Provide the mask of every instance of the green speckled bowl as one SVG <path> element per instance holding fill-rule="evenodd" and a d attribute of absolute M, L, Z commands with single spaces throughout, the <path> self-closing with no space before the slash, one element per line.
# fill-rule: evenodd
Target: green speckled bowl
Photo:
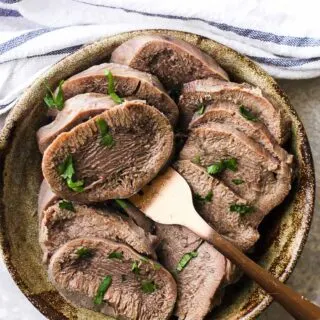
<path fill-rule="evenodd" d="M 282 281 L 287 280 L 295 265 L 307 238 L 313 213 L 315 180 L 310 148 L 304 128 L 292 106 L 275 81 L 264 71 L 249 59 L 216 42 L 193 34 L 165 30 L 154 31 L 150 30 L 125 33 L 110 37 L 84 47 L 55 64 L 50 70 L 36 80 L 24 93 L 8 117 L 0 136 L 1 194 L 0 216 L 1 220 L 0 242 L 4 259 L 10 272 L 20 289 L 41 312 L 50 319 L 111 319 L 99 314 L 72 306 L 64 300 L 47 280 L 46 271 L 41 262 L 40 248 L 38 243 L 37 196 L 41 179 L 41 156 L 38 150 L 35 133 L 45 118 L 42 100 L 45 94 L 45 82 L 54 87 L 61 80 L 93 65 L 107 61 L 113 49 L 124 41 L 135 36 L 150 33 L 159 33 L 175 36 L 193 44 L 214 57 L 235 81 L 244 81 L 260 87 L 275 101 L 279 102 L 292 120 L 292 137 L 287 149 L 296 156 L 297 174 L 292 190 L 286 201 L 269 215 L 264 221 L 260 229 L 262 235 L 257 245 L 253 257 L 265 268 Z M 223 304 L 209 315 L 207 319 L 254 319 L 271 303 L 272 298 L 249 279 L 243 277 L 238 283 L 227 288 Z"/>

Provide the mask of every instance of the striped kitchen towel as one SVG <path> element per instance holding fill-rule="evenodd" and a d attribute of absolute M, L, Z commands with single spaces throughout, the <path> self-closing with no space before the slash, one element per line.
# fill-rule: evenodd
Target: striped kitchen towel
<path fill-rule="evenodd" d="M 134 30 L 155 28 L 181 30 L 199 34 L 227 45 L 252 58 L 275 77 L 298 79 L 320 76 L 320 39 L 319 14 L 320 2 L 315 0 L 302 1 L 282 0 L 273 1 L 251 0 L 233 0 L 223 1 L 191 0 L 187 1 L 171 0 L 22 0 L 0 0 L 0 113 L 4 113 L 11 108 L 16 100 L 26 87 L 41 73 L 57 61 L 76 50 L 82 45 L 116 33 Z"/>

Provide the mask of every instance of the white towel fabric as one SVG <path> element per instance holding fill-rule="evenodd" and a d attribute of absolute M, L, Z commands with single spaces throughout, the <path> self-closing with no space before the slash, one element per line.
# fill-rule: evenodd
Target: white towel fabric
<path fill-rule="evenodd" d="M 0 114 L 9 110 L 22 92 L 36 77 L 50 66 L 68 54 L 73 52 L 83 45 L 109 35 L 127 31 L 152 28 L 182 30 L 202 35 L 227 45 L 250 57 L 257 62 L 274 77 L 298 79 L 320 76 L 320 29 L 319 22 L 320 2 L 316 0 L 299 1 L 285 0 L 270 1 L 258 0 L 235 0 L 221 1 L 191 0 L 187 1 L 171 0 L 22 0 L 0 0 Z"/>

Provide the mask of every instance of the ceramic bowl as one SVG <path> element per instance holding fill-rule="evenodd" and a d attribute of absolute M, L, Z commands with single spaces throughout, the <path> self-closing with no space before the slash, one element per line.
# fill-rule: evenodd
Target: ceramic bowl
<path fill-rule="evenodd" d="M 4 260 L 13 278 L 22 291 L 35 306 L 49 319 L 89 319 L 94 320 L 111 318 L 80 308 L 76 308 L 67 303 L 48 281 L 45 268 L 42 264 L 40 248 L 38 242 L 37 199 L 40 183 L 42 179 L 41 168 L 41 158 L 36 141 L 36 131 L 45 122 L 45 109 L 43 103 L 45 92 L 45 84 L 56 86 L 60 80 L 68 77 L 93 65 L 108 61 L 113 49 L 128 39 L 139 35 L 151 33 L 171 35 L 191 43 L 215 58 L 220 65 L 229 73 L 232 81 L 247 82 L 259 87 L 268 94 L 271 100 L 279 103 L 292 120 L 292 137 L 286 147 L 288 151 L 294 154 L 296 165 L 296 175 L 290 194 L 282 204 L 267 216 L 260 227 L 261 237 L 252 256 L 257 262 L 282 281 L 287 280 L 295 265 L 307 238 L 314 209 L 314 191 L 315 185 L 314 172 L 309 144 L 304 128 L 294 109 L 273 78 L 249 59 L 229 48 L 216 42 L 194 34 L 165 30 L 149 30 L 125 33 L 106 38 L 82 48 L 57 63 L 41 76 L 25 91 L 9 115 L 0 136 L 0 161 L 1 169 L 0 192 L 1 202 L 0 213 L 1 223 L 0 242 Z M 272 298 L 249 279 L 243 277 L 238 283 L 227 288 L 222 305 L 212 311 L 207 319 L 254 319 L 271 303 Z"/>

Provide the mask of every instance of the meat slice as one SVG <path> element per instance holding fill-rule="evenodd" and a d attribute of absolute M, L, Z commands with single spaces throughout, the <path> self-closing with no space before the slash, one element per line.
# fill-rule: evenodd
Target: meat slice
<path fill-rule="evenodd" d="M 177 171 L 183 176 L 189 185 L 193 193 L 195 207 L 197 211 L 216 231 L 232 242 L 243 251 L 249 250 L 259 238 L 259 234 L 257 228 L 265 214 L 258 209 L 256 211 L 246 215 L 240 215 L 239 213 L 230 211 L 230 206 L 235 205 L 248 205 L 249 202 L 240 197 L 221 181 L 216 178 L 209 175 L 204 169 L 188 160 L 177 161 L 174 166 Z M 209 198 L 205 196 L 210 195 Z"/>
<path fill-rule="evenodd" d="M 240 196 L 248 201 L 253 206 L 266 214 L 272 209 L 283 201 L 291 187 L 291 178 L 292 174 L 291 169 L 288 164 L 274 157 L 265 149 L 260 144 L 249 138 L 243 133 L 224 124 L 211 124 L 211 127 L 203 127 L 192 129 L 188 139 L 184 147 L 180 153 L 180 160 L 191 160 L 196 159 L 201 166 L 207 167 L 232 159 L 238 163 L 233 170 L 227 169 L 221 172 L 218 176 L 226 185 Z M 240 180 L 242 183 L 236 183 Z"/>
<path fill-rule="evenodd" d="M 93 238 L 82 238 L 70 241 L 57 250 L 51 260 L 49 267 L 49 278 L 63 296 L 74 305 L 94 310 L 119 319 L 135 319 L 140 320 L 169 319 L 174 307 L 176 299 L 176 284 L 170 273 L 158 264 L 146 259 L 125 245 L 108 240 Z M 84 248 L 92 254 L 86 258 L 80 258 L 76 253 L 79 248 Z M 109 287 L 105 286 L 105 290 L 98 290 L 101 284 L 106 277 L 111 280 Z M 112 259 L 107 257 L 114 252 L 121 253 L 122 259 Z M 138 269 L 132 267 L 138 264 Z"/>
<path fill-rule="evenodd" d="M 62 110 L 57 115 L 54 121 L 40 128 L 37 133 L 37 140 L 41 154 L 60 133 L 68 131 L 77 125 L 89 119 L 89 118 L 101 113 L 117 105 L 110 97 L 104 94 L 94 93 L 88 93 L 86 94 L 80 94 L 66 101 Z"/>
<path fill-rule="evenodd" d="M 110 61 L 122 64 L 127 65 L 133 68 L 156 75 L 167 88 L 171 88 L 196 79 L 200 79 L 209 77 L 213 77 L 224 80 L 228 80 L 228 75 L 217 63 L 213 58 L 200 50 L 196 47 L 182 40 L 167 36 L 155 35 L 147 35 L 133 38 L 125 42 L 113 51 Z"/>
<path fill-rule="evenodd" d="M 156 232 L 161 244 L 157 251 L 161 263 L 170 271 L 174 274 L 177 282 L 177 287 L 178 295 L 174 313 L 180 320 L 202 320 L 217 302 L 218 304 L 221 288 L 231 282 L 234 274 L 234 268 L 229 261 L 212 246 L 203 241 L 189 230 L 181 226 L 165 225 L 157 224 Z M 192 259 L 185 267 L 182 271 L 178 272 L 177 267 L 179 262 L 184 255 L 193 251 L 197 252 L 198 256 Z"/>
<path fill-rule="evenodd" d="M 38 215 L 39 221 L 41 221 L 43 212 L 45 210 L 49 207 L 55 203 L 59 200 L 59 197 L 51 191 L 51 190 L 48 184 L 45 179 L 44 179 L 41 184 L 38 197 Z"/>
<path fill-rule="evenodd" d="M 105 239 L 109 239 L 127 244 L 140 253 L 149 256 L 155 257 L 154 249 L 156 242 L 156 237 L 146 232 L 135 224 L 132 220 L 109 208 L 99 209 L 93 207 L 89 207 L 85 205 L 73 204 L 74 211 L 61 208 L 58 203 L 51 206 L 43 212 L 43 217 L 40 226 L 39 239 L 41 247 L 43 251 L 43 261 L 48 262 L 53 253 L 61 246 L 65 243 L 79 237 L 93 237 Z"/>
<path fill-rule="evenodd" d="M 42 166 L 43 173 L 53 192 L 62 198 L 84 203 L 104 201 L 109 199 L 128 198 L 137 192 L 146 184 L 156 176 L 160 169 L 164 167 L 171 156 L 173 149 L 173 132 L 169 121 L 158 110 L 139 101 L 128 101 L 105 112 L 77 126 L 70 131 L 59 135 L 46 150 L 43 157 Z M 99 126 L 100 122 L 106 123 L 108 138 L 112 138 L 111 144 L 104 145 Z M 71 174 L 67 169 L 62 176 L 61 171 L 70 161 L 73 166 L 72 179 L 68 179 L 66 175 Z M 80 190 L 72 187 L 74 180 L 83 185 Z"/>
<path fill-rule="evenodd" d="M 261 89 L 248 85 L 222 81 L 216 79 L 208 78 L 209 79 L 197 80 L 187 83 L 183 87 L 179 101 L 179 106 L 181 117 L 182 126 L 187 127 L 196 111 L 203 106 L 211 104 L 215 104 L 221 101 L 228 101 L 236 105 L 240 113 L 240 106 L 245 107 L 259 121 L 265 124 L 270 132 L 275 138 L 278 143 L 283 144 L 290 134 L 290 121 L 288 117 L 281 107 L 270 103 L 264 96 Z"/>
<path fill-rule="evenodd" d="M 204 114 L 198 115 L 196 112 L 188 128 L 206 127 L 210 127 L 211 124 L 224 124 L 243 132 L 249 137 L 258 142 L 272 154 L 276 158 L 289 164 L 292 164 L 293 160 L 293 156 L 288 154 L 287 151 L 280 147 L 274 137 L 270 133 L 266 127 L 262 122 L 253 121 L 249 121 L 242 116 L 239 111 L 239 107 L 234 103 L 226 101 L 220 101 L 206 106 Z"/>
<path fill-rule="evenodd" d="M 136 70 L 127 66 L 111 63 L 105 63 L 98 65 L 96 65 L 84 71 L 73 76 L 65 81 L 62 87 L 65 99 L 68 99 L 79 94 L 93 92 L 107 94 L 108 81 L 104 71 L 108 70 L 113 74 L 115 90 L 120 97 L 136 97 L 137 99 L 146 100 L 147 104 L 155 107 L 167 116 L 173 126 L 176 123 L 179 113 L 178 107 L 175 103 L 165 91 L 162 85 L 156 77 L 150 74 Z"/>

